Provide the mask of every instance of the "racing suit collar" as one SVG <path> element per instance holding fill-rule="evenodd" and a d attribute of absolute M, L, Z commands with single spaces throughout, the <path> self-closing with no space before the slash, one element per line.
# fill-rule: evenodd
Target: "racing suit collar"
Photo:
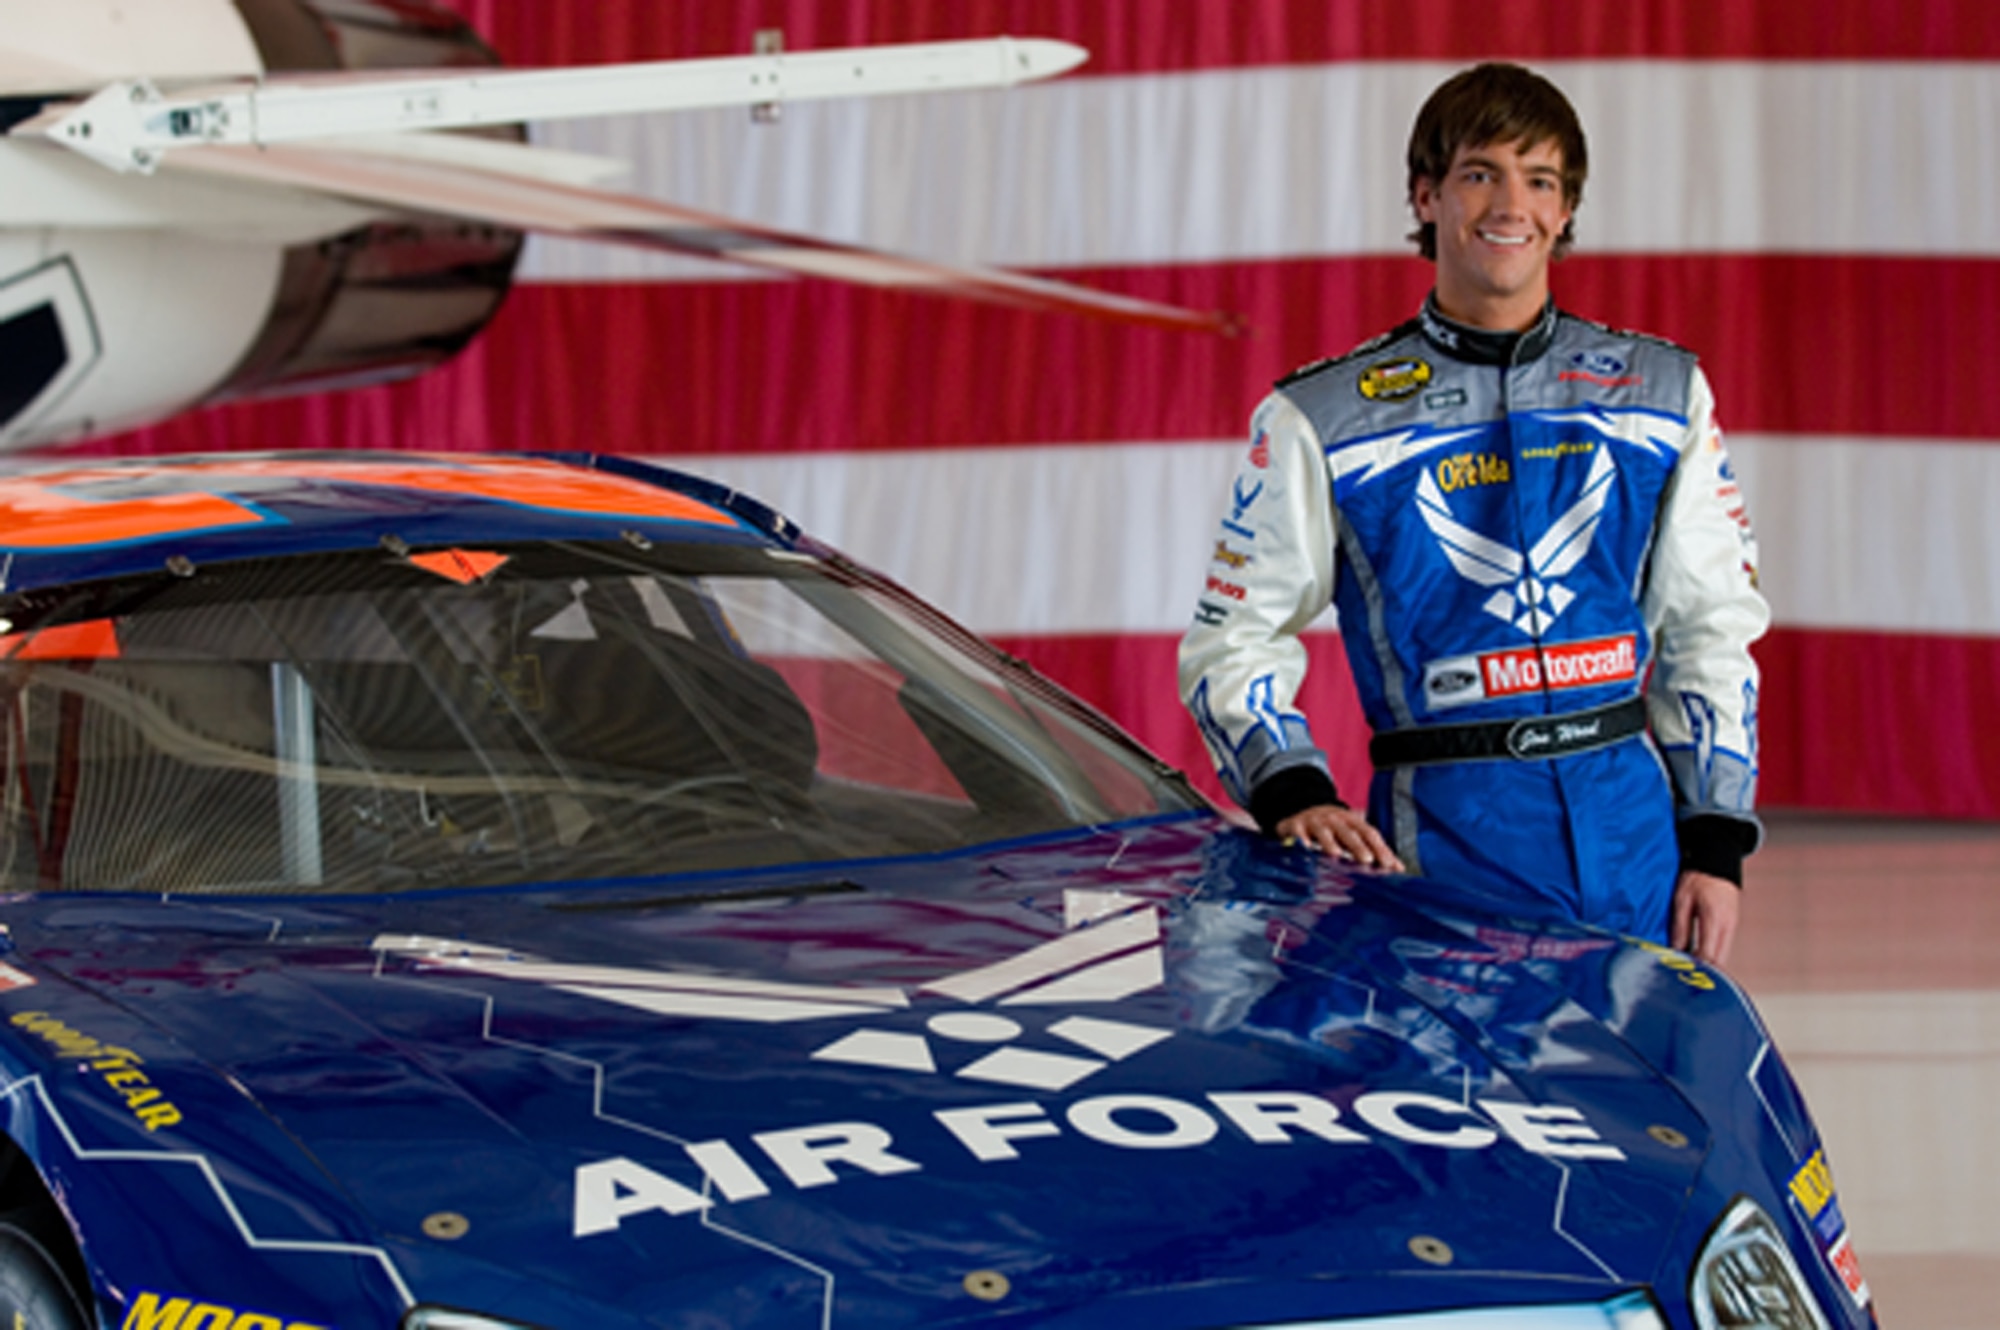
<path fill-rule="evenodd" d="M 1557 320 L 1557 312 L 1552 299 L 1546 303 L 1541 315 L 1531 327 L 1521 332 L 1499 332 L 1471 327 L 1457 322 L 1442 314 L 1433 293 L 1426 297 L 1419 318 L 1424 338 L 1439 352 L 1468 363 L 1499 366 L 1530 363 L 1545 353 L 1553 339 Z"/>

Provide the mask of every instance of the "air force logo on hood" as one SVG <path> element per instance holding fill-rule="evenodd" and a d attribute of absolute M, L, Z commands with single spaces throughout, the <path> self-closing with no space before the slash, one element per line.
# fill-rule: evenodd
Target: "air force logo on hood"
<path fill-rule="evenodd" d="M 1046 1028 L 1061 1047 L 1041 1049 L 1018 1046 L 1023 1024 L 995 1011 L 970 1009 L 931 1016 L 924 1034 L 873 1028 L 866 1021 L 911 1005 L 904 989 L 801 985 L 659 970 L 550 964 L 504 948 L 419 936 L 383 936 L 372 944 L 379 953 L 418 960 L 427 967 L 529 982 L 666 1016 L 758 1023 L 796 1023 L 845 1017 L 865 1022 L 812 1052 L 813 1059 L 1057 1092 L 1171 1037 L 1170 1029 L 1080 1015 L 1067 1016 Z M 963 1002 L 968 1006 L 1042 1007 L 1116 1002 L 1164 983 L 1159 910 L 1120 892 L 1065 892 L 1066 933 L 1005 960 L 945 977 L 916 990 Z"/>
<path fill-rule="evenodd" d="M 1015 1099 L 932 1110 L 929 1139 L 906 1144 L 876 1122 L 841 1120 L 749 1134 L 747 1141 L 685 1141 L 649 1127 L 644 1134 L 677 1143 L 700 1180 L 694 1187 L 631 1157 L 601 1159 L 576 1168 L 573 1233 L 578 1239 L 615 1231 L 628 1220 L 653 1211 L 677 1217 L 770 1196 L 777 1174 L 799 1191 L 860 1177 L 882 1178 L 923 1171 L 943 1146 L 980 1164 L 1020 1159 L 1022 1141 L 1071 1134 L 1114 1149 L 1150 1152 L 1205 1147 L 1225 1130 L 1254 1145 L 1391 1143 L 1451 1150 L 1484 1150 L 1503 1140 L 1555 1160 L 1624 1160 L 1626 1153 L 1603 1139 L 1575 1107 L 1391 1090 L 1365 1091 L 1352 1101 L 1353 1126 L 1326 1095 L 1290 1089 L 1213 1090 L 1193 1099 L 1146 1093 L 1087 1094 L 1056 1108 L 1017 1096 L 1022 1091 L 1059 1094 L 1174 1037 L 1172 1029 L 1080 1013 L 1063 1014 L 1034 1037 L 1007 1010 L 1116 1003 L 1165 983 L 1160 909 L 1121 892 L 1066 891 L 1065 933 L 1012 956 L 922 985 L 916 992 L 965 1004 L 928 1018 L 922 1034 L 872 1024 L 912 1004 L 903 988 L 802 985 L 673 971 L 549 963 L 506 948 L 423 936 L 378 936 L 373 949 L 435 972 L 486 976 L 531 983 L 664 1016 L 759 1024 L 842 1021 L 846 1028 L 809 1053 L 811 1060 L 876 1068 L 891 1076 L 946 1077 L 1013 1090 Z"/>

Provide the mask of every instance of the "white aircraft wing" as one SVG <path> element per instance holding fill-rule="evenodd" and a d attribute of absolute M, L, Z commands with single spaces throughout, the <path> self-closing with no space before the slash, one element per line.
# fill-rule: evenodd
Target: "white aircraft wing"
<path fill-rule="evenodd" d="M 334 134 L 428 131 L 593 117 L 621 113 L 676 111 L 1012 86 L 1061 74 L 1088 59 L 1084 48 L 1047 38 L 995 38 L 531 70 L 400 69 L 291 74 L 163 91 L 147 78 L 108 83 L 81 101 L 51 103 L 9 132 L 46 139 L 117 171 L 152 172 L 163 154 L 197 143 L 270 145 L 315 140 Z"/>
<path fill-rule="evenodd" d="M 1194 311 L 1009 271 L 906 257 L 763 227 L 641 196 L 609 192 L 553 176 L 532 147 L 434 135 L 400 134 L 257 147 L 220 144 L 189 145 L 164 154 L 158 170 L 300 189 L 387 208 L 482 221 L 525 231 L 635 246 L 728 261 L 792 274 L 972 299 L 1038 310 L 1072 312 L 1163 328 L 1224 332 L 1233 326 L 1227 314 Z"/>
<path fill-rule="evenodd" d="M 296 75 L 162 91 L 146 80 L 113 82 L 81 101 L 54 103 L 8 130 L 10 138 L 56 145 L 120 175 L 183 174 L 288 189 L 396 210 L 485 222 L 512 229 L 659 249 L 809 276 L 1181 329 L 1231 332 L 1232 319 L 1000 270 L 905 257 L 770 229 L 644 197 L 605 192 L 549 166 L 530 148 L 443 134 L 437 131 L 638 111 L 667 111 L 1005 86 L 1050 77 L 1082 63 L 1088 53 L 1066 42 L 1005 38 L 540 70 L 405 70 Z"/>

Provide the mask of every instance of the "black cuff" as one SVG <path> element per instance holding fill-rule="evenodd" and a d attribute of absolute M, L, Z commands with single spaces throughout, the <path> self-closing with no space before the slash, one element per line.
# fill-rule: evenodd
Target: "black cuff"
<path fill-rule="evenodd" d="M 1679 820 L 1677 827 L 1681 867 L 1721 878 L 1742 887 L 1744 858 L 1758 845 L 1759 833 L 1756 824 L 1723 815 L 1699 814 Z"/>
<path fill-rule="evenodd" d="M 1257 784 L 1250 793 L 1248 810 L 1265 834 L 1275 835 L 1277 825 L 1297 813 L 1312 807 L 1329 804 L 1344 807 L 1328 774 L 1315 765 L 1297 765 L 1281 769 Z"/>

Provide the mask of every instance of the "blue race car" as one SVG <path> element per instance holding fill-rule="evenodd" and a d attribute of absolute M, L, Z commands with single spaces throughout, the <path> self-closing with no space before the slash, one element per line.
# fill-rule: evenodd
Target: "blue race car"
<path fill-rule="evenodd" d="M 901 591 L 729 490 L 622 459 L 283 455 L 73 466 L 0 481 L 0 683 L 5 701 L 0 978 L 0 1315 L 19 1330 L 619 1330 L 626 1327 L 1500 1327 L 1851 1328 L 1874 1324 L 1818 1136 L 1757 1016 L 1730 980 L 1680 954 L 1578 926 L 1517 918 L 1448 884 L 1374 875 L 1274 844 L 1229 822 L 1104 720 Z"/>

